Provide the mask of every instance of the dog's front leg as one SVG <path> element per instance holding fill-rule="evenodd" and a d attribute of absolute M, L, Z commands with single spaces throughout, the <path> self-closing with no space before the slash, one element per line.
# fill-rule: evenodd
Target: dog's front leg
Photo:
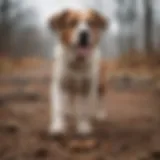
<path fill-rule="evenodd" d="M 91 121 L 92 117 L 90 112 L 91 112 L 90 108 L 90 104 L 91 98 L 90 96 L 78 95 L 77 94 L 76 101 L 76 114 L 77 122 L 76 126 L 77 132 L 79 135 L 83 135 L 84 136 L 92 133 L 93 128 L 92 127 Z"/>
<path fill-rule="evenodd" d="M 66 108 L 69 104 L 68 105 L 69 101 L 69 98 L 67 93 L 63 91 L 63 90 L 59 84 L 54 84 L 51 88 L 51 122 L 49 130 L 51 134 L 55 135 L 60 134 L 64 134 L 66 130 L 65 113 Z"/>
<path fill-rule="evenodd" d="M 106 87 L 105 85 L 99 85 L 98 90 L 98 102 L 96 114 L 96 119 L 99 121 L 105 121 L 107 117 L 106 106 L 106 96 L 107 92 Z"/>

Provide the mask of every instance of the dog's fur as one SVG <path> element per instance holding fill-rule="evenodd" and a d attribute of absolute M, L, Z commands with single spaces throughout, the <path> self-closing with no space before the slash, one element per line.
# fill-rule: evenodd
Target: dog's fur
<path fill-rule="evenodd" d="M 83 12 L 72 10 L 67 9 L 51 17 L 49 21 L 50 27 L 57 33 L 58 37 L 58 43 L 55 48 L 55 62 L 54 79 L 51 86 L 51 124 L 49 130 L 51 134 L 64 134 L 67 128 L 66 125 L 65 117 L 68 112 L 72 113 L 76 120 L 76 129 L 79 134 L 87 134 L 91 133 L 93 128 L 91 124 L 91 120 L 94 116 L 100 119 L 104 119 L 106 115 L 105 110 L 103 98 L 105 93 L 105 85 L 100 85 L 100 81 L 99 77 L 102 70 L 100 70 L 100 51 L 98 47 L 101 35 L 107 26 L 107 23 L 104 17 L 94 10 L 88 10 Z M 78 45 L 80 35 L 83 31 L 87 32 L 88 36 L 88 45 L 84 47 Z"/>

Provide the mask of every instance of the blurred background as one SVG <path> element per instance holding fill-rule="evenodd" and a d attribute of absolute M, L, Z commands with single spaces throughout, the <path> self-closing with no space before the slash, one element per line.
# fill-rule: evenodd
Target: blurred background
<path fill-rule="evenodd" d="M 48 17 L 60 10 L 67 7 L 74 8 L 84 7 L 97 9 L 101 13 L 109 19 L 110 25 L 104 36 L 101 44 L 103 61 L 102 64 L 105 68 L 107 75 L 106 83 L 108 84 L 108 95 L 106 95 L 106 106 L 109 115 L 106 123 L 101 126 L 98 130 L 102 129 L 103 137 L 100 149 L 86 153 L 79 159 L 93 159 L 97 160 L 99 158 L 113 160 L 160 160 L 160 131 L 159 127 L 160 123 L 160 119 L 159 115 L 160 111 L 160 18 L 160 0 L 60 0 L 0 0 L 0 160 L 45 159 L 66 159 L 66 155 L 73 159 L 78 159 L 69 155 L 67 149 L 60 149 L 61 153 L 57 152 L 54 141 L 49 141 L 45 133 L 47 130 L 49 122 L 49 86 L 51 78 L 51 68 L 55 38 L 53 33 L 49 29 L 47 23 Z"/>
<path fill-rule="evenodd" d="M 106 0 L 108 1 L 102 0 L 98 1 L 92 0 L 83 1 L 74 0 L 70 0 L 66 1 L 62 0 L 59 1 L 55 0 L 37 0 L 33 2 L 32 0 L 26 0 L 22 1 L 18 0 L 1 0 L 0 5 L 0 10 L 1 14 L 0 19 L 1 26 L 0 30 L 1 36 L 1 44 L 0 46 L 1 56 L 24 56 L 28 55 L 35 56 L 43 55 L 48 58 L 51 54 L 51 49 L 53 45 L 50 41 L 50 34 L 47 34 L 47 28 L 46 21 L 48 16 L 61 9 L 65 7 L 77 7 L 81 6 L 94 8 L 98 10 L 110 19 L 110 28 L 108 32 L 108 36 L 105 38 L 103 47 L 104 51 L 104 57 L 110 57 L 117 56 L 123 53 L 131 50 L 135 50 L 141 52 L 151 52 L 159 50 L 160 37 L 159 30 L 160 21 L 159 14 L 160 9 L 158 0 Z"/>

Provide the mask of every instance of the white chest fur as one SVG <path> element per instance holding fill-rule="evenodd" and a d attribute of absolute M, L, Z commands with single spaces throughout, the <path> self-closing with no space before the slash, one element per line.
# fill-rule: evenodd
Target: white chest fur
<path fill-rule="evenodd" d="M 66 106 L 73 106 L 74 110 L 73 116 L 74 115 L 76 115 L 77 123 L 77 131 L 83 133 L 87 133 L 91 131 L 91 127 L 90 120 L 92 112 L 95 108 L 93 107 L 94 101 L 92 101 L 96 99 L 96 92 L 98 84 L 99 62 L 99 55 L 100 55 L 97 50 L 94 51 L 90 57 L 89 57 L 85 60 L 83 65 L 77 68 L 74 68 L 74 66 L 70 65 L 75 59 L 75 55 L 72 53 L 67 53 L 64 49 L 59 46 L 56 50 L 55 54 L 54 80 L 51 87 L 51 108 L 52 122 L 50 130 L 51 132 L 56 133 L 63 132 L 65 129 L 65 123 L 66 121 L 64 120 L 66 111 L 69 108 Z M 74 104 L 73 101 L 73 94 L 75 98 Z M 88 107 L 91 106 L 92 108 Z"/>

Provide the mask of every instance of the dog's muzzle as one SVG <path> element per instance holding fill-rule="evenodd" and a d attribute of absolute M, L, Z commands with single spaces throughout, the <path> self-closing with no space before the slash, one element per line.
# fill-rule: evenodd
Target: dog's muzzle
<path fill-rule="evenodd" d="M 77 47 L 77 55 L 80 56 L 84 56 L 82 57 L 89 55 L 90 55 L 91 51 L 90 40 L 90 36 L 88 32 L 89 31 L 81 31 L 79 35 L 79 39 Z"/>
<path fill-rule="evenodd" d="M 79 46 L 83 47 L 87 47 L 89 44 L 89 33 L 86 31 L 82 31 L 79 36 Z"/>

